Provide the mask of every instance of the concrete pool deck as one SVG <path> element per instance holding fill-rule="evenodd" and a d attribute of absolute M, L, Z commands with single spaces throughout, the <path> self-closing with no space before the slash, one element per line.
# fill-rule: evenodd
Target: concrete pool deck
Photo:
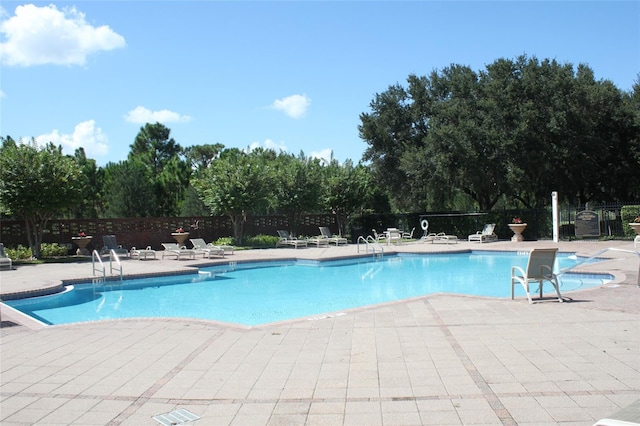
<path fill-rule="evenodd" d="M 531 306 L 526 301 L 440 294 L 318 317 L 249 328 L 207 321 L 175 319 L 134 319 L 39 327 L 1 305 L 3 327 L 0 334 L 0 424 L 5 425 L 159 425 L 153 416 L 184 408 L 201 417 L 193 425 L 465 425 L 469 424 L 542 425 L 590 425 L 640 399 L 640 289 L 637 285 L 640 257 L 630 252 L 608 251 L 601 256 L 611 259 L 582 269 L 616 274 L 615 282 L 595 289 L 562 293 L 567 302 L 560 304 L 551 297 Z M 91 278 L 91 262 L 18 266 L 13 270 L 0 272 L 0 295 L 54 289 L 63 281 Z M 461 241 L 457 244 L 412 243 L 384 248 L 386 252 L 441 252 L 472 249 L 526 251 L 535 247 L 556 247 L 588 256 L 610 247 L 634 251 L 631 241 L 583 242 L 499 242 L 483 244 Z M 356 245 L 345 247 L 249 250 L 226 256 L 222 262 L 290 258 L 323 259 L 357 255 Z M 175 272 L 210 261 L 163 259 L 122 261 L 124 275 Z"/>

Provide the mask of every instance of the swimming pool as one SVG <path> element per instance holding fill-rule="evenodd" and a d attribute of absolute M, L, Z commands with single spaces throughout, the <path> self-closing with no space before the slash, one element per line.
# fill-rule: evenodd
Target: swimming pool
<path fill-rule="evenodd" d="M 47 324 L 59 324 L 121 318 L 150 317 L 198 318 L 252 326 L 297 318 L 320 316 L 345 310 L 443 292 L 492 297 L 510 297 L 510 272 L 513 265 L 526 266 L 529 253 L 497 252 L 468 252 L 453 254 L 400 254 L 377 259 L 367 258 L 348 259 L 336 261 L 299 261 L 255 262 L 203 268 L 198 274 L 177 275 L 116 281 L 96 285 L 89 283 L 76 285 L 59 294 L 4 302 L 4 303 Z M 566 273 L 560 277 L 561 292 L 597 286 L 613 279 L 612 275 L 580 274 Z M 557 259 L 557 270 L 564 269 L 578 262 L 568 254 L 560 253 Z M 524 296 L 523 289 L 516 287 L 516 295 Z M 553 292 L 552 285 L 544 288 Z"/>

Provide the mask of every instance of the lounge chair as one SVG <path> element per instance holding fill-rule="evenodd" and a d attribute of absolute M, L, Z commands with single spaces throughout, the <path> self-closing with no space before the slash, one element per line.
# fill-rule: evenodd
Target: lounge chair
<path fill-rule="evenodd" d="M 606 418 L 598 420 L 593 426 L 637 426 L 640 422 L 640 398 L 634 402 L 610 415 Z"/>
<path fill-rule="evenodd" d="M 291 237 L 288 231 L 284 230 L 277 230 L 280 238 L 278 242 L 276 243 L 276 247 L 285 246 L 293 246 L 296 250 L 299 246 L 306 247 L 308 245 L 306 240 L 300 240 L 295 237 Z"/>
<path fill-rule="evenodd" d="M 542 300 L 543 290 L 543 282 L 548 281 L 553 285 L 557 294 L 559 302 L 563 302 L 559 289 L 559 285 L 557 277 L 553 271 L 556 256 L 558 249 L 553 247 L 552 249 L 532 249 L 529 254 L 528 264 L 525 270 L 518 266 L 513 266 L 511 274 L 511 299 L 514 300 L 514 288 L 517 283 L 521 284 L 524 289 L 528 299 L 529 303 L 533 303 L 530 292 L 530 283 L 534 282 L 538 282 L 539 288 L 539 296 Z"/>
<path fill-rule="evenodd" d="M 332 234 L 328 227 L 319 227 L 322 237 L 326 239 L 331 243 L 335 243 L 336 245 L 337 246 L 341 244 L 345 244 L 346 245 L 348 241 L 346 238 Z"/>
<path fill-rule="evenodd" d="M 435 243 L 447 243 L 445 244 L 456 243 L 457 245 L 458 239 L 459 238 L 455 235 L 449 235 L 443 232 L 442 232 L 440 233 L 435 234 L 431 240 L 432 244 Z"/>
<path fill-rule="evenodd" d="M 482 231 L 478 231 L 474 234 L 468 235 L 468 242 L 478 242 L 482 243 L 487 242 L 497 241 L 498 239 L 497 235 L 494 232 L 495 226 L 495 222 L 490 224 L 485 224 Z"/>
<path fill-rule="evenodd" d="M 0 269 L 5 268 L 3 267 L 8 267 L 8 269 L 12 269 L 12 261 L 5 252 L 3 243 L 0 243 Z"/>
<path fill-rule="evenodd" d="M 206 243 L 201 237 L 196 239 L 189 239 L 193 245 L 196 254 L 203 254 L 203 257 L 211 258 L 211 254 L 212 254 L 224 257 L 225 251 L 222 247 L 216 246 L 211 243 Z"/>
<path fill-rule="evenodd" d="M 122 246 L 118 244 L 115 235 L 104 235 L 103 238 L 104 248 L 103 246 L 102 253 L 105 254 L 110 254 L 112 249 L 117 255 L 123 255 L 128 257 L 129 251 Z"/>
<path fill-rule="evenodd" d="M 129 257 L 133 259 L 133 258 L 137 258 L 139 260 L 145 259 L 145 260 L 150 257 L 151 257 L 156 260 L 156 251 L 151 248 L 151 246 L 148 246 L 144 249 L 137 249 L 136 247 L 132 247 L 129 254 Z"/>
<path fill-rule="evenodd" d="M 429 241 L 433 242 L 437 235 L 436 233 L 425 233 L 420 239 L 423 243 L 427 241 Z"/>
<path fill-rule="evenodd" d="M 186 256 L 192 259 L 195 259 L 195 254 L 196 254 L 195 250 L 188 249 L 184 246 L 180 246 L 176 243 L 161 243 L 164 248 L 162 258 L 164 259 L 165 256 L 175 256 L 177 260 L 180 260 L 182 256 Z"/>
<path fill-rule="evenodd" d="M 310 245 L 316 245 L 316 247 L 328 246 L 329 244 L 329 240 L 321 236 L 316 236 L 314 237 L 310 237 L 306 239 L 307 243 Z"/>

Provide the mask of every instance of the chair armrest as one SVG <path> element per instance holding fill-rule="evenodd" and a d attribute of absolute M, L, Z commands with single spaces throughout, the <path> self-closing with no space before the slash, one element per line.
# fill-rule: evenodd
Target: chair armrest
<path fill-rule="evenodd" d="M 511 269 L 511 276 L 512 278 L 516 277 L 523 278 L 526 276 L 524 269 L 518 266 L 513 266 Z M 520 274 L 516 276 L 516 272 Z"/>

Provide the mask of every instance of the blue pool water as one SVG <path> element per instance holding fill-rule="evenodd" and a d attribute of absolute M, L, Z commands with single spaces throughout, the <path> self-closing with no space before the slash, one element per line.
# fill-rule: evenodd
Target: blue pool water
<path fill-rule="evenodd" d="M 526 267 L 527 254 L 483 252 L 457 254 L 401 255 L 375 260 L 370 258 L 320 262 L 310 261 L 264 262 L 204 268 L 199 274 L 157 277 L 94 285 L 90 283 L 77 285 L 62 294 L 4 302 L 9 305 L 48 324 L 58 324 L 109 319 L 139 317 L 170 317 L 197 318 L 249 325 L 256 325 L 296 318 L 315 316 L 326 313 L 442 292 L 494 297 L 510 297 L 510 268 L 515 265 Z M 611 275 L 562 274 L 560 291 L 565 292 L 577 289 L 598 286 L 612 279 Z M 558 254 L 557 268 L 564 269 L 576 263 L 568 254 Z M 517 296 L 524 296 L 523 289 L 516 287 Z M 552 286 L 548 285 L 544 289 L 553 291 Z"/>

